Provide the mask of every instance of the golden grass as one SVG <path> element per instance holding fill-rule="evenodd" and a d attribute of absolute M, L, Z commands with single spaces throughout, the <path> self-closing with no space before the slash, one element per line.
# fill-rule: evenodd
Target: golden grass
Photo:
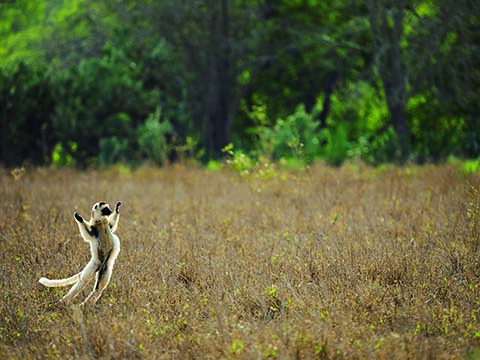
<path fill-rule="evenodd" d="M 227 170 L 213 172 L 189 167 L 171 167 L 159 170 L 144 168 L 131 173 L 115 170 L 80 172 L 72 170 L 31 169 L 14 177 L 7 171 L 0 172 L 0 358 L 43 358 L 202 358 L 206 359 L 309 358 L 460 358 L 480 356 L 480 176 L 462 177 L 452 165 L 371 169 L 355 163 L 336 169 L 317 165 L 302 173 L 257 172 L 244 177 Z M 46 288 L 37 283 L 40 276 L 66 277 L 79 271 L 89 259 L 88 244 L 82 241 L 72 215 L 77 209 L 88 218 L 90 206 L 97 200 L 124 201 L 118 233 L 123 244 L 110 285 L 96 306 L 83 308 L 55 304 L 68 288 Z M 78 304 L 88 293 L 93 283 L 73 303 Z"/>

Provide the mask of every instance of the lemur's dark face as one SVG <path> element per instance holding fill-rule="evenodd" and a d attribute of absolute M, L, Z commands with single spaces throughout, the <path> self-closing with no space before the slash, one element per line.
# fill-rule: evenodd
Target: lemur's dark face
<path fill-rule="evenodd" d="M 103 217 L 109 216 L 112 212 L 112 211 L 107 203 L 102 201 L 102 202 L 95 203 L 93 207 L 92 208 L 92 219 L 95 221 L 102 220 Z"/>

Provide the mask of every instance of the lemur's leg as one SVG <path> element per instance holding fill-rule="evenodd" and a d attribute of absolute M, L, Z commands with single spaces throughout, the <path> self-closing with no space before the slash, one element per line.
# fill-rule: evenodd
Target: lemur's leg
<path fill-rule="evenodd" d="M 120 201 L 116 203 L 114 212 L 108 217 L 109 223 L 110 228 L 112 233 L 115 233 L 118 226 L 120 216 L 119 211 L 119 209 L 122 204 Z"/>
<path fill-rule="evenodd" d="M 95 304 L 100 297 L 110 281 L 113 269 L 111 265 L 107 265 L 103 268 L 97 273 L 97 277 L 94 289 L 85 300 L 81 305 L 90 304 Z"/>
<path fill-rule="evenodd" d="M 91 259 L 89 262 L 80 274 L 79 279 L 72 287 L 66 295 L 62 298 L 62 302 L 68 301 L 76 297 L 82 289 L 86 283 L 93 277 L 99 265 L 97 259 Z"/>
<path fill-rule="evenodd" d="M 93 240 L 93 234 L 91 230 L 89 225 L 85 222 L 82 216 L 77 212 L 75 212 L 74 217 L 76 221 L 81 235 L 83 239 L 87 242 L 89 242 Z"/>
<path fill-rule="evenodd" d="M 95 304 L 96 302 L 101 296 L 103 292 L 108 285 L 110 281 L 113 269 L 114 262 L 109 261 L 103 265 L 101 269 L 97 273 L 97 275 L 93 291 L 89 295 L 81 305 L 90 304 Z"/>
<path fill-rule="evenodd" d="M 89 304 L 95 304 L 102 294 L 105 289 L 108 285 L 110 281 L 114 265 L 120 251 L 120 243 L 118 237 L 114 234 L 114 247 L 106 263 L 101 265 L 100 269 L 97 273 L 95 284 L 93 290 L 82 304 L 82 305 Z"/>

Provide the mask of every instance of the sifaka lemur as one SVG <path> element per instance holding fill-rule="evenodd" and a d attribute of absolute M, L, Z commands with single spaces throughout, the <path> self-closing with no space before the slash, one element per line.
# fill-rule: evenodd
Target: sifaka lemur
<path fill-rule="evenodd" d="M 89 295 L 82 304 L 94 304 L 98 300 L 109 283 L 115 261 L 120 251 L 120 242 L 119 238 L 115 233 L 118 226 L 120 216 L 119 209 L 122 204 L 119 200 L 116 204 L 113 212 L 106 202 L 98 202 L 93 205 L 90 220 L 86 221 L 78 212 L 75 212 L 74 217 L 79 229 L 81 235 L 84 240 L 90 244 L 91 259 L 82 271 L 66 279 L 51 280 L 44 277 L 40 278 L 39 282 L 45 286 L 50 287 L 59 287 L 74 284 L 68 292 L 60 301 L 66 302 L 76 297 L 89 280 L 96 275 L 96 279 L 93 291 Z"/>

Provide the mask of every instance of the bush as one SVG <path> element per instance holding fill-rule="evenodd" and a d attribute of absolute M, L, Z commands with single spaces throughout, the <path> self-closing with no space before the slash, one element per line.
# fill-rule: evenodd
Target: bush
<path fill-rule="evenodd" d="M 323 129 L 320 133 L 320 138 L 324 146 L 321 152 L 321 157 L 325 160 L 330 164 L 335 165 L 339 165 L 346 160 L 351 145 L 348 140 L 348 136 L 347 127 L 342 123 L 338 123 L 335 127 Z"/>
<path fill-rule="evenodd" d="M 399 141 L 392 126 L 388 126 L 384 131 L 380 132 L 367 141 L 361 138 L 357 146 L 361 147 L 360 151 L 360 158 L 361 158 L 368 163 L 377 165 L 383 163 L 390 162 L 401 157 L 400 153 L 401 153 Z"/>
<path fill-rule="evenodd" d="M 98 160 L 101 165 L 109 165 L 121 162 L 126 162 L 129 158 L 129 144 L 127 139 L 119 139 L 116 135 L 108 138 L 102 138 L 100 141 L 100 150 Z"/>
<path fill-rule="evenodd" d="M 349 157 L 355 156 L 360 151 L 364 151 L 364 143 L 362 148 L 349 141 L 349 127 L 343 122 L 329 123 L 326 128 L 319 129 L 319 123 L 315 118 L 316 113 L 315 109 L 312 113 L 306 113 L 304 106 L 300 105 L 293 114 L 289 116 L 284 120 L 279 118 L 273 128 L 264 128 L 261 137 L 261 147 L 265 153 L 275 160 L 283 159 L 281 163 L 289 163 L 293 158 L 296 168 L 300 163 L 309 164 L 317 158 L 321 158 L 333 165 L 339 165 Z"/>
<path fill-rule="evenodd" d="M 172 132 L 172 127 L 168 120 L 168 119 L 161 121 L 161 109 L 158 107 L 154 113 L 150 114 L 144 124 L 139 127 L 138 132 L 138 142 L 140 151 L 143 156 L 158 165 L 163 165 L 167 157 L 168 149 L 168 145 L 166 139 L 166 135 Z"/>
<path fill-rule="evenodd" d="M 273 128 L 264 128 L 263 132 L 260 136 L 261 147 L 265 153 L 275 160 L 286 158 L 296 158 L 308 163 L 312 162 L 320 154 L 321 146 L 320 135 L 317 129 L 318 123 L 312 114 L 306 113 L 304 106 L 300 104 L 297 108 L 294 113 L 285 119 L 278 119 Z"/>
<path fill-rule="evenodd" d="M 418 159 L 425 160 L 436 160 L 446 158 L 447 154 L 461 153 L 465 153 L 465 149 L 464 138 L 467 133 L 467 123 L 464 118 L 452 116 L 446 112 L 440 112 L 441 105 L 437 99 L 431 94 L 421 94 L 410 98 L 407 108 L 409 115 L 414 147 L 412 152 Z"/>
<path fill-rule="evenodd" d="M 462 172 L 464 175 L 468 175 L 478 173 L 480 172 L 480 156 L 479 158 L 470 160 L 466 160 L 462 165 L 461 168 Z"/>
<path fill-rule="evenodd" d="M 255 167 L 256 163 L 251 157 L 246 154 L 241 150 L 234 150 L 234 145 L 230 143 L 221 150 L 229 156 L 227 162 L 231 167 L 233 169 L 241 174 L 246 174 L 250 172 Z"/>
<path fill-rule="evenodd" d="M 70 141 L 62 145 L 62 143 L 57 143 L 52 151 L 51 162 L 55 167 L 74 166 L 76 163 L 76 161 L 72 154 L 75 154 L 78 148 L 77 143 Z"/>

